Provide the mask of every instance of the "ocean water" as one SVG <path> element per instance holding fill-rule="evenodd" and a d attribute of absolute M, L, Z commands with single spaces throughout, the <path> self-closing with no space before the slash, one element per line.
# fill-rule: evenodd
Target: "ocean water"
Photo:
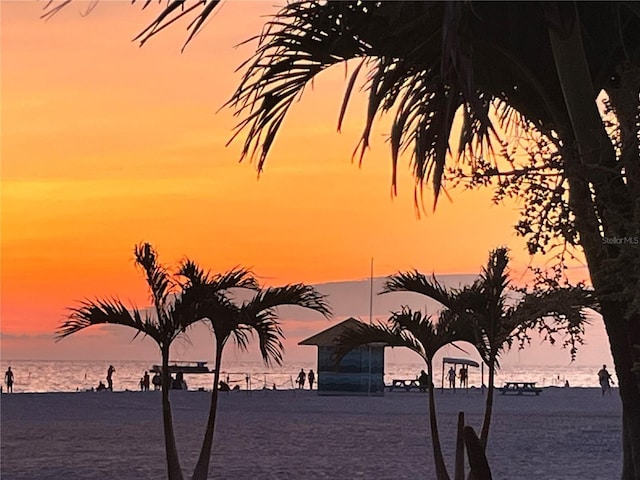
<path fill-rule="evenodd" d="M 14 373 L 14 392 L 62 392 L 83 391 L 97 386 L 100 380 L 106 384 L 106 374 L 110 364 L 117 370 L 113 376 L 114 391 L 140 390 L 140 380 L 156 361 L 40 361 L 19 360 L 12 361 L 0 360 L 0 370 L 3 375 L 10 365 Z M 241 389 L 259 389 L 266 388 L 289 389 L 294 388 L 294 382 L 300 368 L 317 370 L 315 362 L 304 362 L 269 368 L 259 362 L 236 362 L 225 365 L 221 372 L 221 379 L 228 379 L 230 386 L 239 385 Z M 563 386 L 567 380 L 572 387 L 598 387 L 597 375 L 600 365 L 590 366 L 503 366 L 497 374 L 495 383 L 498 387 L 505 381 L 535 381 L 540 386 Z M 385 362 L 385 384 L 391 384 L 393 379 L 414 379 L 426 365 L 419 363 L 399 363 Z M 189 389 L 203 388 L 209 391 L 212 387 L 213 374 L 192 375 L 184 375 Z M 483 382 L 480 368 L 469 368 L 469 386 L 479 387 Z M 437 387 L 441 385 L 442 365 L 437 363 L 434 369 L 434 382 Z M 484 368 L 484 382 L 487 383 L 487 369 Z M 213 361 L 206 366 L 213 368 Z M 614 374 L 612 367 L 609 371 Z"/>

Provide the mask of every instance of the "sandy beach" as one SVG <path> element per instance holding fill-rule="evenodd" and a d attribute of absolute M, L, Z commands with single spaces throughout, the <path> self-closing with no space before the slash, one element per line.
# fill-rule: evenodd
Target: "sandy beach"
<path fill-rule="evenodd" d="M 382 397 L 325 397 L 309 391 L 239 391 L 221 395 L 211 470 L 212 477 L 240 479 L 402 479 L 433 478 L 426 395 L 415 392 L 391 392 Z M 1 478 L 6 480 L 61 479 L 151 479 L 166 478 L 159 392 L 2 394 L 1 407 Z M 546 388 L 540 396 L 496 396 L 488 456 L 496 479 L 611 479 L 619 476 L 621 461 L 621 404 L 616 392 L 603 398 L 597 389 Z M 179 391 L 171 393 L 177 439 L 183 468 L 188 479 L 197 458 L 209 403 L 208 392 Z M 479 391 L 437 393 L 440 433 L 449 466 L 453 463 L 457 411 L 464 410 L 469 424 L 479 427 L 484 398 Z"/>

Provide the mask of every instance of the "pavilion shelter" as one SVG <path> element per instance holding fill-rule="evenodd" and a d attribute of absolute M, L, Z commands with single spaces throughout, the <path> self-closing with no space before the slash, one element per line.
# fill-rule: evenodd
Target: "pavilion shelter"
<path fill-rule="evenodd" d="M 449 364 L 453 365 L 454 371 L 458 372 L 458 366 L 463 366 L 467 368 L 472 367 L 478 367 L 481 365 L 479 363 L 473 360 L 469 359 L 460 358 L 444 357 L 442 361 L 442 367 L 441 390 L 445 389 L 444 388 L 445 372 L 445 365 Z M 484 372 L 482 368 L 482 377 Z M 484 383 L 484 379 L 482 378 L 482 383 Z M 466 387 L 468 389 L 468 381 Z"/>
<path fill-rule="evenodd" d="M 380 396 L 384 395 L 384 343 L 373 343 L 354 348 L 349 352 L 336 364 L 337 339 L 345 332 L 359 325 L 361 321 L 351 317 L 338 324 L 300 342 L 299 345 L 314 345 L 318 347 L 317 360 L 317 386 L 319 395 L 373 395 Z"/>

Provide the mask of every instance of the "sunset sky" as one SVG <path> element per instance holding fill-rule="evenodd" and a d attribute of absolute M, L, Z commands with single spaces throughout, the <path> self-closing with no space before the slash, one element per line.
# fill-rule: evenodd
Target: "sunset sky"
<path fill-rule="evenodd" d="M 408 268 L 443 274 L 477 273 L 491 249 L 503 244 L 512 248 L 514 275 L 521 276 L 531 261 L 512 227 L 518 217 L 517 204 L 491 205 L 490 192 L 452 191 L 452 204 L 443 196 L 436 212 L 415 216 L 412 181 L 406 157 L 400 168 L 398 196 L 392 199 L 387 120 L 374 128 L 372 146 L 361 168 L 350 159 L 363 125 L 366 98 L 361 94 L 352 101 L 342 133 L 336 133 L 337 118 L 346 82 L 344 67 L 326 71 L 291 110 L 259 180 L 254 164 L 238 163 L 241 141 L 225 146 L 237 121 L 229 109 L 217 110 L 229 99 L 241 75 L 234 70 L 255 50 L 255 44 L 233 47 L 261 30 L 266 15 L 275 11 L 272 2 L 227 2 L 182 55 L 186 24 L 175 25 L 140 49 L 131 39 L 157 14 L 157 10 L 142 11 L 128 2 L 102 1 L 86 18 L 80 15 L 89 3 L 75 2 L 47 23 L 39 18 L 45 1 L 2 1 L 2 124 L 1 325 L 3 358 L 66 358 L 50 336 L 70 305 L 83 298 L 116 295 L 143 308 L 148 300 L 143 280 L 133 265 L 133 245 L 148 240 L 158 249 L 162 261 L 173 266 L 186 255 L 217 272 L 238 265 L 250 266 L 268 285 L 296 282 L 322 283 L 367 278 L 372 257 L 377 277 Z M 114 353 L 99 343 L 101 332 L 86 333 L 84 347 L 75 354 L 102 359 Z"/>

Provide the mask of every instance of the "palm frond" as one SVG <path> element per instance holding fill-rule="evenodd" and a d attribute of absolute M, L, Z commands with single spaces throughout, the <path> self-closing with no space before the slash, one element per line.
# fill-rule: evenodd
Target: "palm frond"
<path fill-rule="evenodd" d="M 334 2 L 323 4 L 310 1 L 293 1 L 282 8 L 272 20 L 268 22 L 262 34 L 258 39 L 258 47 L 239 86 L 228 104 L 236 109 L 236 115 L 247 115 L 238 125 L 234 137 L 241 131 L 246 129 L 247 133 L 242 152 L 242 158 L 258 156 L 257 167 L 260 172 L 277 133 L 289 109 L 305 88 L 318 74 L 330 66 L 365 54 L 366 45 L 345 30 L 343 18 L 349 8 Z"/>
<path fill-rule="evenodd" d="M 185 0 L 171 0 L 166 6 L 148 26 L 133 39 L 134 41 L 139 40 L 142 47 L 148 40 L 177 21 L 187 16 L 193 12 L 196 12 L 187 28 L 189 34 L 182 48 L 183 51 L 186 47 L 203 26 L 205 21 L 208 19 L 220 2 L 220 0 L 197 0 L 192 5 L 187 7 Z M 145 0 L 144 9 L 151 3 L 150 0 Z M 132 0 L 133 4 L 137 0 Z"/>
<path fill-rule="evenodd" d="M 447 340 L 449 344 L 459 341 L 463 341 L 474 345 L 476 338 L 474 328 L 473 315 L 468 312 L 462 314 L 450 309 L 445 309 L 438 313 L 438 320 L 435 326 L 435 333 L 437 337 Z M 454 344 L 455 347 L 464 352 L 464 349 Z"/>
<path fill-rule="evenodd" d="M 480 277 L 477 283 L 483 284 L 485 289 L 497 296 L 499 292 L 503 292 L 509 287 L 509 276 L 508 269 L 509 257 L 507 248 L 501 247 L 491 251 L 487 265 L 483 267 Z"/>
<path fill-rule="evenodd" d="M 188 258 L 184 258 L 180 263 L 178 267 L 177 274 L 178 275 L 186 278 L 188 283 L 192 285 L 207 284 L 210 280 L 210 272 L 206 271 L 196 262 Z"/>
<path fill-rule="evenodd" d="M 257 290 L 260 286 L 258 281 L 249 269 L 240 267 L 236 267 L 226 272 L 220 273 L 214 275 L 210 271 L 206 271 L 194 261 L 187 258 L 181 261 L 176 274 L 187 279 L 182 288 L 188 287 L 194 289 L 197 287 L 201 295 L 214 295 L 220 292 L 234 288 L 244 288 L 252 290 Z"/>
<path fill-rule="evenodd" d="M 162 336 L 157 324 L 147 316 L 143 317 L 137 309 L 127 309 L 118 299 L 97 299 L 93 301 L 88 300 L 80 302 L 78 306 L 69 308 L 69 315 L 55 331 L 55 338 L 59 340 L 91 326 L 109 324 L 127 326 L 137 331 L 136 336 L 140 333 L 150 336 L 157 342 L 162 341 Z"/>
<path fill-rule="evenodd" d="M 279 287 L 270 287 L 259 290 L 252 299 L 244 304 L 244 308 L 249 312 L 258 312 L 275 308 L 286 305 L 293 306 L 297 306 L 313 310 L 327 317 L 331 317 L 331 309 L 327 301 L 327 296 L 320 293 L 313 286 L 302 284 L 290 284 Z"/>
<path fill-rule="evenodd" d="M 220 291 L 235 288 L 241 288 L 255 290 L 259 289 L 259 284 L 253 273 L 250 269 L 240 267 L 236 267 L 228 271 L 215 275 L 208 282 L 212 288 Z"/>
<path fill-rule="evenodd" d="M 162 318 L 165 314 L 169 296 L 174 285 L 174 283 L 169 273 L 158 261 L 157 253 L 150 243 L 140 243 L 134 247 L 134 251 L 135 263 L 144 271 L 151 294 L 151 299 L 156 309 L 156 313 L 161 320 L 167 320 Z"/>
<path fill-rule="evenodd" d="M 517 330 L 520 343 L 528 342 L 530 338 L 526 330 L 536 330 L 548 340 L 551 344 L 555 343 L 557 334 L 563 336 L 562 347 L 569 348 L 572 359 L 576 356 L 578 345 L 582 344 L 586 326 L 589 322 L 587 310 L 599 310 L 599 303 L 592 290 L 579 285 L 528 293 L 514 306 L 510 310 L 508 314 L 511 321 L 511 328 Z"/>
<path fill-rule="evenodd" d="M 282 364 L 284 348 L 282 341 L 284 334 L 278 322 L 278 316 L 270 308 L 256 313 L 245 311 L 246 307 L 241 307 L 241 311 L 240 315 L 243 323 L 257 333 L 260 351 L 264 362 L 268 365 L 275 364 L 280 365 Z"/>
<path fill-rule="evenodd" d="M 595 296 L 594 291 L 581 285 L 579 285 L 526 294 L 513 308 L 512 316 L 517 323 L 527 323 L 532 326 L 545 318 L 560 319 L 570 325 L 578 325 L 586 321 L 586 309 L 598 310 L 599 302 Z"/>
<path fill-rule="evenodd" d="M 423 346 L 411 335 L 405 331 L 395 329 L 393 325 L 382 323 L 366 324 L 362 322 L 341 333 L 335 340 L 335 361 L 336 365 L 352 350 L 361 346 L 374 343 L 381 343 L 390 346 L 406 347 L 415 352 L 423 358 L 426 358 Z"/>
<path fill-rule="evenodd" d="M 416 270 L 406 272 L 399 272 L 388 277 L 385 282 L 383 287 L 382 294 L 393 292 L 411 292 L 424 295 L 438 302 L 444 306 L 450 308 L 455 298 L 455 290 L 450 289 L 439 283 L 434 275 L 430 279 Z"/>
<path fill-rule="evenodd" d="M 136 265 L 144 271 L 148 285 L 151 291 L 151 299 L 155 308 L 155 317 L 147 314 L 143 317 L 137 309 L 128 310 L 119 300 L 113 299 L 89 301 L 82 302 L 77 306 L 69 309 L 70 313 L 67 319 L 63 321 L 56 331 L 56 337 L 60 339 L 93 325 L 106 324 L 113 324 L 127 326 L 136 330 L 135 337 L 141 333 L 150 337 L 162 348 L 170 346 L 172 342 L 190 326 L 204 317 L 201 305 L 204 297 L 194 289 L 184 288 L 174 294 L 172 290 L 175 283 L 169 272 L 157 262 L 157 253 L 149 243 L 142 243 L 135 246 L 134 251 Z"/>
<path fill-rule="evenodd" d="M 274 363 L 281 364 L 282 360 L 283 345 L 281 341 L 284 336 L 278 321 L 278 317 L 273 306 L 269 306 L 265 303 L 253 302 L 249 301 L 240 306 L 235 305 L 231 299 L 224 295 L 211 296 L 198 304 L 198 316 L 209 319 L 214 334 L 219 344 L 224 345 L 230 336 L 239 348 L 244 351 L 248 349 L 252 332 L 257 334 L 260 349 L 263 360 L 268 364 Z"/>
<path fill-rule="evenodd" d="M 459 316 L 455 315 L 446 315 L 440 314 L 437 324 L 432 317 L 426 315 L 419 311 L 414 311 L 408 307 L 404 306 L 400 312 L 394 312 L 389 319 L 389 323 L 396 332 L 403 333 L 408 335 L 420 344 L 423 352 L 422 356 L 430 362 L 433 357 L 443 346 L 451 344 L 456 341 L 469 341 L 470 337 L 469 330 Z"/>
<path fill-rule="evenodd" d="M 213 295 L 206 294 L 203 300 L 197 302 L 197 311 L 196 316 L 201 319 L 207 319 L 217 340 L 224 343 L 242 323 L 242 318 L 240 314 L 240 308 L 227 296 L 218 292 L 217 294 Z"/>
<path fill-rule="evenodd" d="M 57 14 L 68 5 L 73 1 L 71 0 L 63 0 L 56 4 L 53 0 L 49 0 L 43 9 L 44 11 L 40 18 L 46 21 L 50 20 L 53 17 Z"/>
<path fill-rule="evenodd" d="M 188 286 L 183 288 L 181 292 L 177 295 L 172 305 L 167 308 L 167 312 L 163 320 L 159 320 L 159 324 L 167 331 L 174 330 L 174 336 L 184 332 L 195 324 L 206 319 L 208 313 L 203 306 L 209 300 L 209 296 L 202 296 L 200 288 Z"/>
<path fill-rule="evenodd" d="M 233 339 L 235 344 L 240 351 L 247 351 L 251 334 L 251 330 L 247 327 L 239 325 L 231 331 L 231 336 Z"/>

